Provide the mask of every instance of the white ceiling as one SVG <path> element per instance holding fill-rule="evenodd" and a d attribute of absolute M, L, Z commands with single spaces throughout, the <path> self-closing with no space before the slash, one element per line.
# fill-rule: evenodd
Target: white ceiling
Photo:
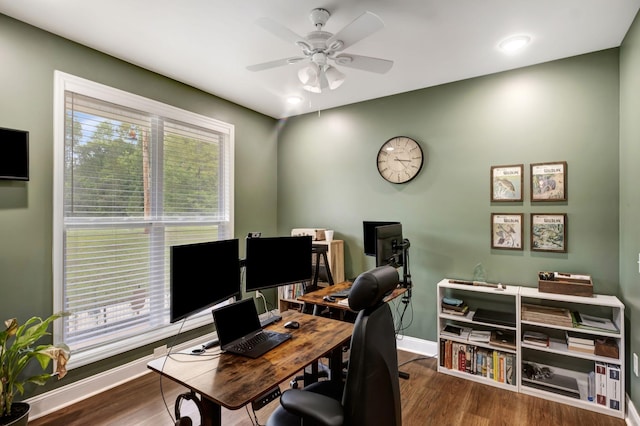
<path fill-rule="evenodd" d="M 280 118 L 348 104 L 619 46 L 640 7 L 640 0 L 258 0 L 0 0 L 0 12 L 35 26 L 273 117 Z M 345 52 L 394 60 L 394 67 L 383 75 L 342 67 L 346 82 L 335 91 L 314 94 L 304 91 L 297 79 L 298 63 L 256 73 L 245 70 L 248 65 L 299 55 L 299 49 L 270 34 L 255 23 L 260 17 L 267 17 L 303 36 L 314 29 L 308 18 L 311 10 L 318 7 L 326 8 L 332 15 L 324 29 L 334 34 L 367 10 L 376 14 L 386 23 L 384 28 L 350 47 Z M 533 41 L 524 52 L 508 56 L 497 50 L 497 43 L 509 35 L 529 34 Z M 305 100 L 297 106 L 287 105 L 286 97 L 299 94 Z"/>

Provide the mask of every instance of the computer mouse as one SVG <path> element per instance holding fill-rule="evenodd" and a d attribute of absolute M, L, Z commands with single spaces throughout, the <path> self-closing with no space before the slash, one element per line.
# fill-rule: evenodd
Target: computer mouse
<path fill-rule="evenodd" d="M 298 329 L 300 326 L 299 322 L 295 321 L 289 321 L 284 324 L 284 325 L 285 328 L 290 329 Z"/>
<path fill-rule="evenodd" d="M 330 302 L 336 302 L 336 298 L 332 296 L 331 296 L 328 295 L 323 297 L 323 300 Z"/>

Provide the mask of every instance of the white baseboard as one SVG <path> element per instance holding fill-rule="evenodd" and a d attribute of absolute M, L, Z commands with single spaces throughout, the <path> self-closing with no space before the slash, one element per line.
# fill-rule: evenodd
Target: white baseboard
<path fill-rule="evenodd" d="M 397 341 L 397 348 L 401 350 L 410 352 L 426 356 L 437 356 L 437 347 L 436 342 L 433 342 L 425 340 L 407 336 L 398 336 Z"/>
<path fill-rule="evenodd" d="M 628 426 L 640 426 L 640 416 L 633 403 L 629 398 L 627 394 L 626 397 L 627 415 L 625 420 Z"/>

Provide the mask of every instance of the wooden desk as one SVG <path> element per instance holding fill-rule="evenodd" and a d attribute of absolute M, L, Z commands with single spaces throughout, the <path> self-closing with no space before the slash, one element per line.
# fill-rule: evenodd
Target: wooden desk
<path fill-rule="evenodd" d="M 335 285 L 321 288 L 317 290 L 297 297 L 297 300 L 317 306 L 321 306 L 343 310 L 350 310 L 348 306 L 339 302 L 344 299 L 336 299 L 336 302 L 330 302 L 323 299 L 324 297 L 340 291 L 349 289 L 353 283 L 349 281 L 345 281 Z M 401 287 L 397 287 L 391 294 L 384 299 L 385 302 L 392 300 L 406 292 L 408 289 Z"/>
<path fill-rule="evenodd" d="M 352 324 L 304 314 L 293 311 L 283 312 L 281 321 L 268 327 L 271 330 L 291 333 L 293 337 L 289 340 L 256 359 L 223 353 L 219 357 L 199 356 L 177 353 L 148 362 L 148 368 L 169 378 L 198 393 L 201 397 L 203 412 L 202 426 L 221 425 L 221 406 L 231 409 L 239 409 L 276 385 L 287 380 L 305 367 L 338 348 L 349 341 L 353 328 Z M 300 329 L 286 330 L 283 323 L 292 320 L 300 322 Z M 340 362 L 334 362 L 339 372 L 341 369 Z M 341 362 L 341 350 L 336 350 L 337 355 Z M 216 349 L 212 349 L 209 353 L 215 353 Z M 332 377 L 340 377 L 339 373 Z"/>

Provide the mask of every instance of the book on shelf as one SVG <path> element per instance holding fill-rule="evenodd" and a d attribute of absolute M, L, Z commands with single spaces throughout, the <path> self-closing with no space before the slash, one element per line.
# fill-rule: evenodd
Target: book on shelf
<path fill-rule="evenodd" d="M 458 338 L 462 340 L 468 340 L 470 334 L 472 329 L 468 327 L 462 327 L 451 324 L 447 324 L 441 331 L 441 336 L 446 336 L 451 337 Z"/>
<path fill-rule="evenodd" d="M 607 376 L 607 406 L 612 409 L 616 410 L 620 410 L 621 391 L 620 384 L 620 366 L 612 364 L 607 364 L 606 370 Z"/>
<path fill-rule="evenodd" d="M 567 343 L 578 343 L 580 344 L 594 346 L 595 344 L 595 338 L 589 337 L 584 336 L 571 331 L 566 331 L 565 334 Z"/>
<path fill-rule="evenodd" d="M 536 346 L 545 347 L 549 347 L 549 336 L 544 333 L 527 330 L 523 333 L 523 337 L 522 341 L 525 343 Z"/>
<path fill-rule="evenodd" d="M 458 315 L 462 316 L 467 314 L 469 310 L 468 306 L 463 300 L 449 297 L 443 297 L 441 301 L 441 308 L 443 313 L 454 315 Z"/>
<path fill-rule="evenodd" d="M 595 362 L 595 379 L 596 403 L 600 405 L 607 406 L 607 377 L 606 364 L 602 362 Z"/>
<path fill-rule="evenodd" d="M 446 324 L 444 328 L 441 331 L 441 335 L 443 335 L 453 337 L 459 337 L 462 331 L 462 327 L 459 327 L 452 324 Z"/>
<path fill-rule="evenodd" d="M 580 328 L 588 330 L 601 331 L 618 332 L 618 329 L 614 323 L 610 319 L 589 315 L 574 311 L 572 313 L 574 320 L 574 327 Z"/>
<path fill-rule="evenodd" d="M 515 332 L 507 330 L 495 330 L 491 332 L 490 344 L 496 346 L 500 347 L 514 350 L 516 348 L 515 339 Z"/>
<path fill-rule="evenodd" d="M 568 350 L 571 351 L 585 353 L 590 354 L 594 354 L 595 352 L 595 345 L 587 345 L 579 343 L 574 343 L 568 342 L 567 345 Z"/>
<path fill-rule="evenodd" d="M 472 330 L 469 335 L 468 341 L 484 342 L 488 343 L 489 342 L 491 337 L 491 333 L 490 331 L 480 330 Z"/>
<path fill-rule="evenodd" d="M 527 304 L 522 304 L 521 311 L 521 320 L 548 324 L 558 326 L 573 327 L 573 321 L 571 313 L 569 309 L 564 308 Z"/>

